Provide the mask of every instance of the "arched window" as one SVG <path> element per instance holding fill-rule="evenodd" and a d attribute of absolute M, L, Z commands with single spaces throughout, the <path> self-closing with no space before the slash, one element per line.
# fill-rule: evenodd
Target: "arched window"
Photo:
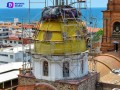
<path fill-rule="evenodd" d="M 63 62 L 63 77 L 69 77 L 69 62 L 65 61 L 67 62 Z"/>
<path fill-rule="evenodd" d="M 113 25 L 113 27 L 112 38 L 117 39 L 115 38 L 120 39 L 120 22 L 115 22 Z"/>
<path fill-rule="evenodd" d="M 115 22 L 113 25 L 113 32 L 120 32 L 120 22 Z"/>
<path fill-rule="evenodd" d="M 44 76 L 48 76 L 48 63 L 49 62 L 45 61 L 43 63 L 43 74 Z"/>

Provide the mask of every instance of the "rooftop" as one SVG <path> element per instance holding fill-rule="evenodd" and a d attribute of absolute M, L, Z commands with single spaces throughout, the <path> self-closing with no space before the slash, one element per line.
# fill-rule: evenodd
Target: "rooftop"
<path fill-rule="evenodd" d="M 17 69 L 21 68 L 23 63 L 21 62 L 13 62 L 11 63 L 0 65 L 0 68 L 3 68 L 1 69 L 0 70 L 0 74 L 1 73 L 8 71 Z M 1 80 L 1 79 L 0 78 L 0 80 Z"/>
<path fill-rule="evenodd" d="M 99 28 L 87 27 L 88 32 L 90 32 L 94 33 L 100 30 L 102 28 Z"/>
<path fill-rule="evenodd" d="M 120 85 L 120 75 L 117 75 L 113 73 L 110 73 L 106 75 L 102 77 L 101 76 L 100 82 L 111 84 L 113 84 Z"/>
<path fill-rule="evenodd" d="M 110 51 L 112 52 L 108 52 L 104 54 L 109 54 L 115 56 L 113 57 L 119 58 L 120 61 L 120 51 L 116 52 L 114 51 Z"/>
<path fill-rule="evenodd" d="M 72 79 L 70 79 L 66 80 L 68 79 L 62 80 L 57 80 L 56 82 L 69 84 L 78 85 L 83 82 L 90 78 L 95 77 L 99 74 L 97 73 L 89 73 L 89 74 L 80 78 Z"/>
<path fill-rule="evenodd" d="M 99 55 L 94 58 L 94 59 L 96 62 L 96 68 L 98 73 L 99 71 L 100 75 L 100 82 L 104 83 L 113 84 L 120 85 L 120 74 L 116 71 L 119 70 L 120 70 L 120 56 L 119 58 L 120 52 L 114 52 L 116 51 L 112 52 L 109 52 L 102 54 Z"/>
<path fill-rule="evenodd" d="M 0 50 L 1 53 L 5 52 L 12 53 L 16 53 L 20 51 L 22 51 L 30 48 L 29 47 L 30 45 L 32 50 L 34 47 L 34 45 L 32 43 L 31 45 L 27 44 L 24 46 L 24 49 L 23 48 L 23 46 L 21 45 L 16 46 L 12 47 L 5 48 Z"/>
<path fill-rule="evenodd" d="M 0 83 L 3 82 L 17 78 L 18 78 L 19 70 L 19 68 L 22 68 L 22 64 L 24 63 L 20 62 L 13 62 L 15 63 L 10 63 L 2 65 L 0 65 L 0 69 L 1 67 L 0 72 Z"/>

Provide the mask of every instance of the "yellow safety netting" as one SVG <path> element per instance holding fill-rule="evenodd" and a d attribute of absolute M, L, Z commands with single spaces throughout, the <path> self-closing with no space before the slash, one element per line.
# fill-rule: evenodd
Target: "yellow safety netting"
<path fill-rule="evenodd" d="M 79 28 L 82 26 L 82 23 L 78 23 L 81 24 L 81 26 L 79 25 L 75 22 L 70 22 L 66 24 L 65 24 L 61 22 L 52 21 L 50 22 L 45 22 L 41 23 L 40 28 L 39 26 L 39 31 L 36 35 L 35 38 L 35 49 L 34 49 L 36 53 L 41 54 L 52 54 L 56 55 L 65 54 L 70 54 L 82 52 L 86 50 L 86 42 L 84 38 L 85 37 L 81 37 L 85 34 L 83 34 L 81 29 Z M 78 34 L 82 36 L 80 37 L 79 38 L 79 39 L 76 37 Z"/>

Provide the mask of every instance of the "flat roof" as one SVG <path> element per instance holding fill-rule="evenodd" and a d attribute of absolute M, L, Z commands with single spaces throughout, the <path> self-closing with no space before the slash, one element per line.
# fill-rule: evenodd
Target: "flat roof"
<path fill-rule="evenodd" d="M 23 51 L 23 46 L 21 45 L 17 45 L 17 46 L 5 48 L 1 49 L 0 51 L 1 55 L 3 52 L 4 54 L 8 52 L 9 53 L 16 53 L 20 51 Z M 26 44 L 24 47 L 24 50 L 29 49 L 29 45 L 31 46 L 31 50 L 32 49 L 34 48 L 34 44 Z"/>
<path fill-rule="evenodd" d="M 22 68 L 23 63 L 21 62 L 13 62 L 11 63 L 0 65 L 0 83 L 11 80 L 17 78 L 18 78 L 19 70 L 19 68 Z"/>
<path fill-rule="evenodd" d="M 2 73 L 3 73 L 7 71 L 14 70 L 21 68 L 22 68 L 23 62 L 13 62 L 11 63 L 0 65 L 0 76 L 1 74 Z"/>
<path fill-rule="evenodd" d="M 5 74 L 0 74 L 0 83 L 4 82 L 15 79 L 16 78 L 18 78 L 19 71 L 10 71 L 12 72 L 3 73 Z"/>

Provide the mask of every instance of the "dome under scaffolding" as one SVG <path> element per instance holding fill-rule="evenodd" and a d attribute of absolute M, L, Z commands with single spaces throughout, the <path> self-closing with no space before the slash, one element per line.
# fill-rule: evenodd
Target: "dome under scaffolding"
<path fill-rule="evenodd" d="M 35 43 L 34 41 L 35 49 L 34 47 L 34 52 L 38 54 L 49 55 L 58 55 L 71 54 L 75 54 L 80 53 L 86 51 L 86 27 L 84 23 L 80 18 L 81 14 L 80 13 L 77 9 L 70 6 L 54 6 L 50 7 L 45 7 L 43 10 L 41 19 L 39 24 L 38 22 L 38 27 L 36 31 L 37 31 L 34 37 Z"/>
<path fill-rule="evenodd" d="M 87 32 L 85 23 L 81 20 L 81 14 L 78 7 L 77 9 L 72 6 L 77 3 L 75 2 L 81 3 L 79 2 L 84 0 L 75 0 L 72 2 L 73 0 L 51 0 L 49 1 L 53 1 L 53 6 L 45 7 L 42 12 L 41 18 L 39 22 L 36 26 L 37 27 L 36 32 L 33 38 L 34 38 L 34 50 L 29 54 L 32 54 L 32 65 L 31 75 L 25 79 L 23 80 L 21 76 L 18 77 L 20 77 L 19 82 L 24 83 L 21 85 L 28 85 L 23 81 L 29 82 L 29 85 L 36 84 L 36 82 L 41 84 L 45 83 L 51 87 L 52 87 L 56 88 L 53 90 L 84 90 L 95 90 L 95 86 L 97 74 L 95 73 L 88 73 L 88 51 L 86 47 L 86 42 Z M 28 78 L 32 76 L 35 76 L 29 79 Z M 24 74 L 25 77 L 28 76 Z M 44 87 L 43 90 L 45 90 Z M 23 69 L 24 70 L 27 68 Z"/>

